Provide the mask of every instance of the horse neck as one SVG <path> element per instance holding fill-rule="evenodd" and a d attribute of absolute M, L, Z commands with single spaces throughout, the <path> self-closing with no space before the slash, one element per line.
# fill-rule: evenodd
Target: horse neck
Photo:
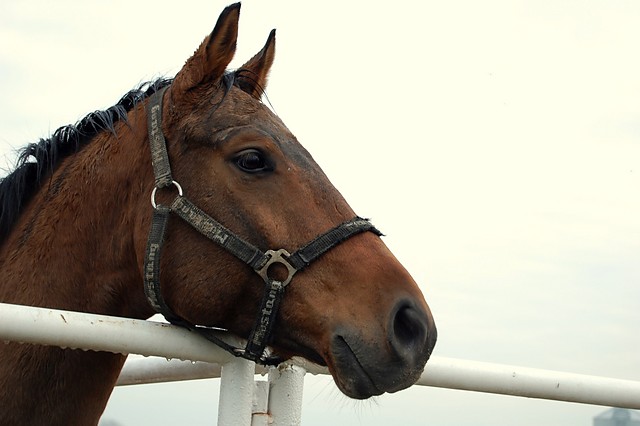
<path fill-rule="evenodd" d="M 140 318 L 148 317 L 153 313 L 145 299 L 142 287 L 141 268 L 142 260 L 140 230 L 151 214 L 140 214 L 153 182 L 149 152 L 145 142 L 146 130 L 137 125 L 134 115 L 129 124 L 121 123 L 117 125 L 116 136 L 105 132 L 99 135 L 79 152 L 63 160 L 23 211 L 11 234 L 0 248 L 0 301 L 31 305 Z"/>
<path fill-rule="evenodd" d="M 0 425 L 97 425 L 125 360 L 126 356 L 102 352 L 93 352 L 14 343 L 9 343 L 0 348 L 0 358 L 3 362 L 0 371 Z"/>
<path fill-rule="evenodd" d="M 144 246 L 135 230 L 143 228 L 149 219 L 139 213 L 153 179 L 151 172 L 150 155 L 146 146 L 144 124 L 136 123 L 135 116 L 128 123 L 117 125 L 117 137 L 103 133 L 77 153 L 64 160 L 27 206 L 13 230 L 0 249 L 0 302 L 12 303 L 141 318 L 150 316 L 152 312 L 143 294 L 139 248 Z M 96 424 L 104 408 L 125 359 L 122 355 L 11 343 L 0 345 L 0 424 Z"/>

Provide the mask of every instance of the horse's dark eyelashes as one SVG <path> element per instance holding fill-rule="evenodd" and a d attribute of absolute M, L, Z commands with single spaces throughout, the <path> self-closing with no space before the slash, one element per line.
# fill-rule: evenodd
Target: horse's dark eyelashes
<path fill-rule="evenodd" d="M 238 153 L 233 160 L 234 164 L 242 171 L 246 173 L 261 173 L 273 171 L 273 166 L 265 154 L 259 150 L 255 149 L 247 149 Z"/>

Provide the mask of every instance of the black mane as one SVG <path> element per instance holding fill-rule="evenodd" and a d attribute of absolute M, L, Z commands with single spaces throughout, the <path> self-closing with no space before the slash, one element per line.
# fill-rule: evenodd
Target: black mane
<path fill-rule="evenodd" d="M 0 180 L 0 241 L 4 240 L 17 220 L 23 208 L 29 201 L 40 187 L 44 179 L 52 174 L 62 160 L 79 150 L 98 134 L 104 131 L 115 133 L 115 123 L 126 120 L 127 113 L 139 103 L 157 91 L 171 83 L 171 79 L 162 78 L 151 82 L 145 83 L 127 93 L 113 106 L 103 111 L 96 111 L 89 114 L 74 125 L 63 126 L 56 130 L 51 137 L 28 145 L 19 152 L 15 168 L 10 174 Z"/>
<path fill-rule="evenodd" d="M 15 168 L 5 177 L 0 180 L 0 243 L 7 237 L 23 209 L 41 186 L 44 179 L 51 176 L 63 159 L 77 152 L 98 134 L 104 131 L 115 133 L 115 122 L 126 121 L 128 112 L 139 103 L 161 89 L 171 84 L 173 79 L 161 78 L 154 81 L 144 83 L 124 95 L 115 105 L 103 111 L 96 111 L 89 114 L 75 124 L 58 128 L 51 137 L 28 145 L 18 152 L 18 157 Z M 221 84 L 224 91 L 223 101 L 231 87 L 235 86 L 245 91 L 256 90 L 260 97 L 265 96 L 264 88 L 258 85 L 251 71 L 244 69 L 226 72 L 222 77 Z"/>

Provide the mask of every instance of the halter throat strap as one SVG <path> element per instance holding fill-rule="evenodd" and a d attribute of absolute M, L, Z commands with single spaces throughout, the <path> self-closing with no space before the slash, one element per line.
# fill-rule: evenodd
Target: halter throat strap
<path fill-rule="evenodd" d="M 320 235 L 291 254 L 285 249 L 263 251 L 238 236 L 218 222 L 194 204 L 183 195 L 181 186 L 173 180 L 166 145 L 166 141 L 161 129 L 162 117 L 162 102 L 167 86 L 151 96 L 147 103 L 148 130 L 155 181 L 151 202 L 153 207 L 152 221 L 145 255 L 144 274 L 144 288 L 146 297 L 153 308 L 170 322 L 187 328 L 200 334 L 235 355 L 266 365 L 277 365 L 283 360 L 278 357 L 266 355 L 266 347 L 270 342 L 278 311 L 286 288 L 295 274 L 305 268 L 335 246 L 357 234 L 369 231 L 379 236 L 383 235 L 366 219 L 356 217 L 339 225 Z M 244 349 L 230 345 L 217 336 L 218 329 L 193 324 L 174 313 L 162 296 L 160 281 L 160 259 L 169 219 L 171 212 L 185 221 L 200 233 L 245 263 L 263 279 L 265 286 L 257 317 Z M 156 191 L 174 185 L 178 193 L 169 206 L 157 204 L 155 198 Z M 270 276 L 270 269 L 275 263 L 286 267 L 287 278 L 276 279 Z"/>

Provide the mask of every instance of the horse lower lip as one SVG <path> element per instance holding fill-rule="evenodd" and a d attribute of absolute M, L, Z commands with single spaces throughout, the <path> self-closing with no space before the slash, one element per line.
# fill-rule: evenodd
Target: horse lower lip
<path fill-rule="evenodd" d="M 336 382 L 340 388 L 347 396 L 357 399 L 365 399 L 385 392 L 380 390 L 370 376 L 345 338 L 341 336 L 335 336 L 331 353 L 334 354 L 336 375 L 337 375 Z"/>

